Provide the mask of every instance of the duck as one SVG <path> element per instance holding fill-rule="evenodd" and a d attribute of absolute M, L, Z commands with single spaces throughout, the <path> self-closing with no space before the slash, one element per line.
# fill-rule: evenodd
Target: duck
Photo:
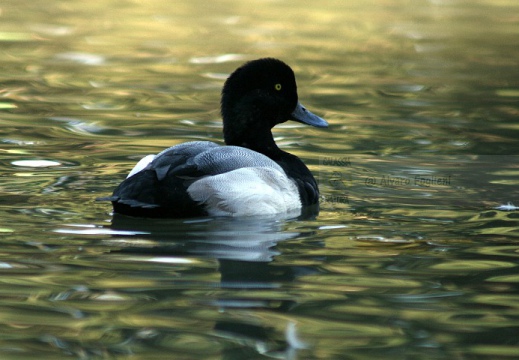
<path fill-rule="evenodd" d="M 139 161 L 124 180 L 114 190 L 112 196 L 102 199 L 112 202 L 114 214 L 154 218 L 181 218 L 211 216 L 283 216 L 300 214 L 307 207 L 318 208 L 319 198 L 318 184 L 307 166 L 296 156 L 280 149 L 275 142 L 272 133 L 272 127 L 291 120 L 319 128 L 328 127 L 327 121 L 309 111 L 299 102 L 294 72 L 285 62 L 274 58 L 262 58 L 247 62 L 236 69 L 225 81 L 221 95 L 221 114 L 223 121 L 224 146 L 210 141 L 191 141 L 172 146 L 155 155 L 147 155 Z"/>

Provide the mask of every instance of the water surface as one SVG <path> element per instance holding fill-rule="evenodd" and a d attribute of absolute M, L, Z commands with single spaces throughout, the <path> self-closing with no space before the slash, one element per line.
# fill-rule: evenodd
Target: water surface
<path fill-rule="evenodd" d="M 519 352 L 518 212 L 519 156 L 519 5 L 514 1 L 303 1 L 108 1 L 88 2 L 8 0 L 0 4 L 0 210 L 1 214 L 0 351 L 2 359 L 55 358 L 182 359 L 346 359 L 515 358 Z M 225 77 L 244 61 L 266 56 L 280 57 L 295 69 L 301 101 L 311 110 L 329 121 L 329 129 L 314 129 L 290 122 L 275 128 L 278 145 L 302 158 L 319 180 L 322 198 L 319 217 L 283 220 L 270 218 L 244 219 L 137 220 L 112 215 L 109 204 L 96 202 L 94 198 L 109 195 L 140 157 L 184 141 L 200 139 L 222 142 L 218 96 Z"/>

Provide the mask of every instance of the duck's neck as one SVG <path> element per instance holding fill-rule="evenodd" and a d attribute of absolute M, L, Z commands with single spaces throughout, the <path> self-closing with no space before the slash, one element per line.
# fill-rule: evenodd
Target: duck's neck
<path fill-rule="evenodd" d="M 268 121 L 251 121 L 250 119 L 263 118 L 260 116 L 252 116 L 255 114 L 248 114 L 244 113 L 238 115 L 231 119 L 226 119 L 224 115 L 224 128 L 223 130 L 225 143 L 228 145 L 241 146 L 263 154 L 275 160 L 275 159 L 285 152 L 279 149 L 274 140 L 271 129 L 271 126 Z"/>
<path fill-rule="evenodd" d="M 284 153 L 277 145 L 274 140 L 272 134 L 270 130 L 265 134 L 265 130 L 258 132 L 252 130 L 246 134 L 240 134 L 243 136 L 235 137 L 229 136 L 225 136 L 225 142 L 227 145 L 231 145 L 244 147 L 263 154 L 269 157 L 274 160 Z"/>

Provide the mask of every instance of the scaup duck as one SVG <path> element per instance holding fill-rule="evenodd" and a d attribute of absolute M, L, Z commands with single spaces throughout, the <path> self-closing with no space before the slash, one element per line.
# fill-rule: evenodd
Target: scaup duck
<path fill-rule="evenodd" d="M 327 121 L 310 112 L 298 102 L 297 88 L 294 73 L 290 67 L 280 60 L 269 58 L 263 58 L 246 63 L 233 72 L 226 81 L 222 90 L 221 109 L 225 147 L 209 141 L 196 141 L 184 143 L 171 147 L 155 155 L 148 155 L 138 162 L 126 178 L 114 191 L 112 196 L 104 199 L 111 201 L 115 213 L 143 217 L 247 216 L 297 214 L 305 207 L 318 205 L 319 197 L 318 185 L 310 171 L 299 158 L 278 148 L 273 138 L 271 128 L 290 119 L 317 127 L 328 127 Z"/>

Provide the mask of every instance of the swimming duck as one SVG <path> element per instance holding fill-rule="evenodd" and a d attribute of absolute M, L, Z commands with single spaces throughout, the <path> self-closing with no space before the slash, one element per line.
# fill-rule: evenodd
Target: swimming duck
<path fill-rule="evenodd" d="M 310 171 L 299 158 L 280 149 L 275 143 L 271 130 L 274 126 L 290 119 L 317 127 L 328 127 L 327 121 L 308 111 L 298 100 L 297 88 L 294 73 L 290 67 L 280 60 L 269 58 L 264 58 L 245 63 L 231 74 L 226 81 L 222 90 L 221 109 L 225 147 L 209 141 L 195 141 L 183 143 L 169 148 L 156 155 L 148 155 L 136 164 L 127 177 L 114 191 L 112 196 L 104 199 L 112 202 L 115 213 L 144 217 L 245 216 L 299 214 L 304 207 L 318 205 L 319 197 L 318 185 Z"/>

